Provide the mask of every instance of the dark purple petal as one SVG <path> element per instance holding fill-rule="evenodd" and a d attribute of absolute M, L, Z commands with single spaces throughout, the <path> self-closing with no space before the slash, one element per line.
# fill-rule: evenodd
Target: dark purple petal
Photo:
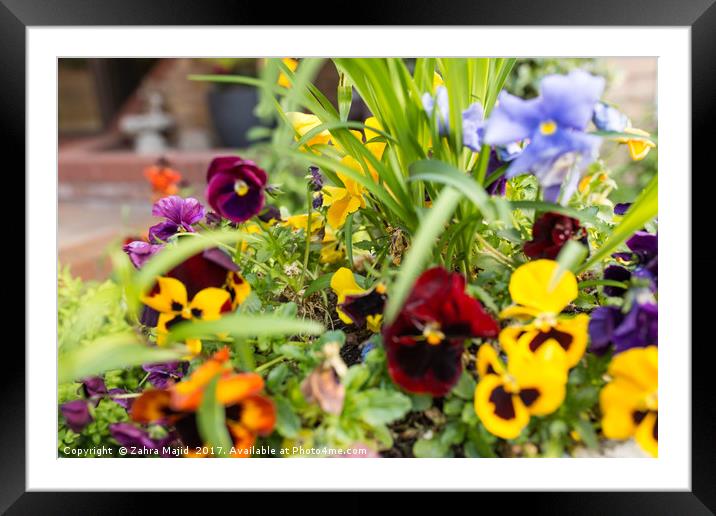
<path fill-rule="evenodd" d="M 227 271 L 238 271 L 239 267 L 232 259 L 227 253 L 218 248 L 210 248 L 203 251 L 203 257 L 213 263 L 222 267 Z"/>
<path fill-rule="evenodd" d="M 279 208 L 273 205 L 270 205 L 265 207 L 265 208 L 260 214 L 258 218 L 263 222 L 268 223 L 272 221 L 281 221 L 281 214 Z"/>
<path fill-rule="evenodd" d="M 639 256 L 641 263 L 646 263 L 658 254 L 658 235 L 649 233 L 644 231 L 637 231 L 626 243 L 630 250 Z"/>
<path fill-rule="evenodd" d="M 171 237 L 180 231 L 180 226 L 171 221 L 164 221 L 150 227 L 148 233 L 149 240 L 152 242 L 159 243 L 166 242 Z"/>
<path fill-rule="evenodd" d="M 93 419 L 90 413 L 89 404 L 87 400 L 74 400 L 61 405 L 60 409 L 68 427 L 76 433 L 80 433 Z"/>
<path fill-rule="evenodd" d="M 210 168 L 206 195 L 211 207 L 222 216 L 236 223 L 241 223 L 260 213 L 265 201 L 264 190 L 266 183 L 266 174 L 252 162 L 239 159 L 233 167 L 212 172 Z M 239 195 L 235 189 L 238 182 L 242 182 L 244 187 L 248 189 L 245 194 Z"/>
<path fill-rule="evenodd" d="M 643 347 L 651 345 L 658 345 L 658 306 L 654 303 L 641 303 L 635 302 L 620 325 L 614 332 L 613 339 L 615 346 L 615 352 L 621 352 L 636 347 Z"/>
<path fill-rule="evenodd" d="M 591 313 L 589 324 L 590 346 L 590 351 L 596 354 L 600 355 L 606 352 L 613 339 L 614 331 L 623 319 L 623 315 L 619 309 L 615 307 L 599 307 Z"/>
<path fill-rule="evenodd" d="M 604 272 L 604 279 L 627 283 L 631 278 L 631 272 L 625 268 L 617 265 L 609 265 Z M 605 286 L 603 290 L 606 295 L 614 297 L 618 297 L 623 296 L 627 289 L 611 286 Z"/>
<path fill-rule="evenodd" d="M 631 205 L 633 203 L 617 203 L 614 208 L 614 214 L 617 215 L 624 215 L 627 211 Z"/>
<path fill-rule="evenodd" d="M 312 166 L 309 169 L 311 176 L 310 185 L 313 191 L 320 191 L 323 187 L 324 179 L 318 167 Z"/>
<path fill-rule="evenodd" d="M 188 370 L 188 362 L 183 361 L 181 362 L 176 361 L 174 362 L 151 364 L 146 364 L 141 367 L 149 373 L 148 380 L 154 387 L 163 389 L 178 381 L 185 376 Z"/>

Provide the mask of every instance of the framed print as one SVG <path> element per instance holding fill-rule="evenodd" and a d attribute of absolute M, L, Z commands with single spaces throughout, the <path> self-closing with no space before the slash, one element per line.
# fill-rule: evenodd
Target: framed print
<path fill-rule="evenodd" d="M 3 90 L 8 150 L 23 157 L 27 176 L 27 346 L 6 376 L 6 451 L 2 509 L 22 515 L 48 505 L 123 512 L 133 504 L 118 493 L 88 496 L 81 491 L 279 491 L 533 491 L 536 511 L 627 514 L 636 504 L 650 513 L 710 513 L 714 508 L 714 409 L 708 397 L 708 351 L 692 334 L 692 321 L 709 303 L 691 303 L 691 277 L 710 266 L 709 258 L 691 254 L 691 223 L 709 221 L 709 203 L 692 200 L 692 171 L 706 154 L 712 109 L 715 8 L 704 1 L 642 13 L 636 4 L 540 6 L 521 10 L 499 5 L 487 20 L 466 4 L 463 12 L 386 13 L 383 27 L 361 14 L 347 26 L 264 26 L 222 8 L 183 3 L 184 11 L 128 3 L 86 6 L 72 0 L 51 11 L 41 2 L 5 2 L 0 10 L 8 79 Z"/>

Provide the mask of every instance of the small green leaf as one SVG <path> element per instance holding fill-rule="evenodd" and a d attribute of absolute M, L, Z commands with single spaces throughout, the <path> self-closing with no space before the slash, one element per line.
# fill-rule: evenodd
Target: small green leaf
<path fill-rule="evenodd" d="M 372 389 L 356 393 L 352 398 L 357 408 L 359 418 L 371 426 L 387 424 L 399 419 L 406 415 L 410 410 L 412 406 L 411 400 L 404 394 L 397 392 L 388 392 L 378 389 Z"/>
<path fill-rule="evenodd" d="M 473 399 L 476 386 L 476 383 L 474 379 L 470 374 L 465 371 L 464 370 L 455 386 L 452 391 L 455 395 L 464 400 L 469 400 Z"/>
<path fill-rule="evenodd" d="M 277 397 L 275 400 L 277 413 L 276 426 L 277 431 L 283 436 L 289 438 L 293 438 L 297 436 L 301 427 L 301 423 L 300 419 L 293 409 L 289 401 L 282 397 Z"/>
<path fill-rule="evenodd" d="M 450 457 L 452 454 L 449 446 L 444 444 L 437 437 L 432 439 L 420 439 L 415 442 L 413 446 L 413 453 L 416 458 L 443 458 Z"/>

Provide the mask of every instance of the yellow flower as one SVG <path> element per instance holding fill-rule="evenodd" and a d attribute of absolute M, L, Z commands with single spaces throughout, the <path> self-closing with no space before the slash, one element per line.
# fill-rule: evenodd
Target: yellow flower
<path fill-rule="evenodd" d="M 586 314 L 579 314 L 573 317 L 560 316 L 561 311 L 577 297 L 577 282 L 574 274 L 569 271 L 562 271 L 561 276 L 557 278 L 558 265 L 556 261 L 542 259 L 530 262 L 518 268 L 512 275 L 509 286 L 511 297 L 516 304 L 507 308 L 499 315 L 503 318 L 515 318 L 521 320 L 523 324 L 507 327 L 500 333 L 500 344 L 508 355 L 517 352 L 534 353 L 550 342 L 556 344 L 558 349 L 555 353 L 563 355 L 563 363 L 566 368 L 573 367 L 578 363 L 586 350 L 589 318 Z"/>
<path fill-rule="evenodd" d="M 157 279 L 159 289 L 157 293 L 147 296 L 142 296 L 142 302 L 148 306 L 160 312 L 157 325 L 157 345 L 166 345 L 166 338 L 173 325 L 184 321 L 196 319 L 209 321 L 220 319 L 222 306 L 230 299 L 230 294 L 225 290 L 212 287 L 206 288 L 198 292 L 190 302 L 188 298 L 187 291 L 183 283 L 176 279 L 168 277 L 161 277 Z M 198 339 L 189 339 L 185 342 L 193 357 L 201 351 L 202 342 Z"/>
<path fill-rule="evenodd" d="M 244 302 L 251 292 L 251 286 L 239 272 L 231 271 L 227 277 L 226 290 L 228 291 L 231 301 L 233 310 L 236 310 L 240 304 Z"/>
<path fill-rule="evenodd" d="M 331 277 L 330 285 L 338 299 L 336 304 L 341 304 L 346 300 L 346 296 L 360 294 L 367 292 L 358 285 L 351 270 L 342 266 Z M 352 320 L 340 309 L 336 308 L 337 313 L 342 321 L 347 324 L 352 324 Z"/>
<path fill-rule="evenodd" d="M 515 439 L 528 424 L 531 416 L 540 416 L 550 414 L 559 408 L 565 398 L 567 375 L 563 363 L 563 355 L 556 344 L 550 342 L 533 354 L 521 352 L 510 354 L 507 366 L 503 365 L 492 346 L 483 344 L 478 351 L 477 364 L 480 380 L 475 390 L 474 405 L 476 413 L 487 430 L 496 436 L 506 439 Z"/>
<path fill-rule="evenodd" d="M 322 246 L 319 259 L 320 263 L 331 264 L 340 261 L 344 258 L 345 254 L 343 243 L 337 240 L 335 233 L 331 227 L 327 225 L 325 228 L 324 236 L 322 242 Z"/>
<path fill-rule="evenodd" d="M 296 140 L 298 140 L 311 130 L 321 125 L 322 123 L 320 119 L 315 115 L 298 112 L 287 112 L 286 116 L 297 134 Z M 331 139 L 330 131 L 324 130 L 313 136 L 306 144 L 308 147 L 319 144 L 328 144 Z"/>
<path fill-rule="evenodd" d="M 629 127 L 624 130 L 625 133 L 629 133 L 644 137 L 646 138 L 637 138 L 633 139 L 627 138 L 620 138 L 616 140 L 620 143 L 623 143 L 627 145 L 631 159 L 637 161 L 644 159 L 648 154 L 651 149 L 656 147 L 656 144 L 647 138 L 651 135 L 649 133 L 643 130 L 631 127 Z"/>
<path fill-rule="evenodd" d="M 363 197 L 364 188 L 356 181 L 339 172 L 337 174 L 343 183 L 344 187 L 324 186 L 323 190 L 323 206 L 328 207 L 327 216 L 327 223 L 334 228 L 339 229 L 344 225 L 348 215 L 355 212 L 360 208 L 366 208 L 366 203 Z M 359 163 L 350 156 L 345 156 L 340 162 L 358 171 L 361 170 Z"/>
<path fill-rule="evenodd" d="M 622 352 L 614 357 L 609 365 L 608 374 L 613 378 L 603 389 L 600 394 L 600 404 L 603 415 L 602 430 L 606 437 L 612 439 L 627 439 L 633 435 L 641 448 L 654 457 L 658 456 L 658 349 L 655 345 L 644 348 L 635 348 Z"/>
<path fill-rule="evenodd" d="M 288 226 L 292 228 L 296 231 L 301 230 L 306 231 L 308 224 L 308 214 L 301 214 L 297 215 L 291 216 L 281 223 L 285 226 Z M 323 218 L 320 213 L 315 212 L 311 212 L 310 227 L 311 225 L 311 233 L 313 234 L 319 231 L 323 227 L 324 223 Z"/>
<path fill-rule="evenodd" d="M 350 133 L 354 135 L 356 139 L 364 143 L 365 148 L 379 161 L 381 160 L 387 144 L 385 141 L 372 141 L 382 136 L 376 131 L 381 131 L 384 129 L 376 117 L 369 117 L 364 122 L 365 127 L 364 134 L 356 130 L 350 130 Z M 378 174 L 374 166 L 366 159 L 365 161 L 369 172 L 375 181 L 378 181 Z M 351 157 L 355 163 L 353 167 L 359 172 L 363 172 L 363 170 L 356 160 Z M 345 149 L 337 141 L 333 141 L 335 147 L 345 153 Z"/>
<path fill-rule="evenodd" d="M 287 77 L 283 71 L 281 71 L 277 82 L 278 85 L 286 88 L 290 88 L 292 84 L 288 77 Z M 282 62 L 287 68 L 293 72 L 297 69 L 298 65 L 298 61 L 294 59 L 290 58 L 282 58 Z"/>
<path fill-rule="evenodd" d="M 256 223 L 254 222 L 249 222 L 241 226 L 241 230 L 249 234 L 259 234 L 263 231 L 261 227 Z M 241 249 L 242 253 L 246 253 L 249 248 L 249 242 L 241 240 Z"/>

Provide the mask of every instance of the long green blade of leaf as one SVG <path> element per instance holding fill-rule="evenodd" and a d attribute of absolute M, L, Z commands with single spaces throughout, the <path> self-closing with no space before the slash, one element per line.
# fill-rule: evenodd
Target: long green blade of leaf
<path fill-rule="evenodd" d="M 225 333 L 237 338 L 245 338 L 263 336 L 280 336 L 301 334 L 306 335 L 317 335 L 322 333 L 326 330 L 321 323 L 311 320 L 303 320 L 278 316 L 269 314 L 235 314 L 226 316 L 218 320 L 212 321 L 196 321 L 180 323 L 175 326 L 170 334 L 170 341 L 182 341 L 189 338 L 198 338 L 214 336 L 221 333 Z"/>
<path fill-rule="evenodd" d="M 444 227 L 451 217 L 457 206 L 463 193 L 447 186 L 442 192 L 420 225 L 407 252 L 396 281 L 391 289 L 385 312 L 386 323 L 392 323 L 415 281 L 422 271 L 426 262 L 432 254 L 439 235 L 444 231 Z"/>
<path fill-rule="evenodd" d="M 213 448 L 214 455 L 225 457 L 229 455 L 232 447 L 232 441 L 226 426 L 225 417 L 225 408 L 219 401 L 216 395 L 217 385 L 221 375 L 216 375 L 208 384 L 197 412 L 197 425 L 199 433 L 205 446 Z"/>

